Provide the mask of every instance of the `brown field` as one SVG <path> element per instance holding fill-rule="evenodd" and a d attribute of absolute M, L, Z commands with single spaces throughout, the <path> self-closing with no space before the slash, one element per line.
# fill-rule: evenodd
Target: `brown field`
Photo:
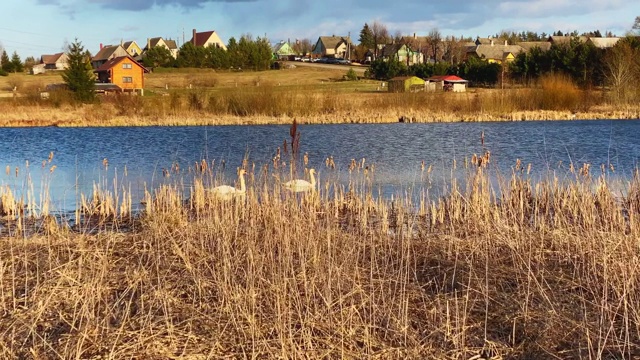
<path fill-rule="evenodd" d="M 3 237 L 0 242 L 0 353 L 3 358 L 36 359 L 215 359 L 230 358 L 469 359 L 482 353 L 484 359 L 628 359 L 640 357 L 640 180 L 637 176 L 625 185 L 625 194 L 612 190 L 606 177 L 586 167 L 570 172 L 565 180 L 554 178 L 538 184 L 531 183 L 527 168 L 518 162 L 511 177 L 501 178 L 499 194 L 489 186 L 488 156 L 474 159 L 468 166 L 468 180 L 437 201 L 373 200 L 367 174 L 355 167 L 351 191 L 337 187 L 333 198 L 324 190 L 335 185 L 321 177 L 319 192 L 296 197 L 282 191 L 281 184 L 289 178 L 276 169 L 249 171 L 247 193 L 233 201 L 221 201 L 210 195 L 213 175 L 205 169 L 185 186 L 181 181 L 148 194 L 142 214 L 132 215 L 126 192 L 112 195 L 97 188 L 82 203 L 76 225 L 71 228 L 36 207 L 23 208 L 6 189 L 2 189 Z M 431 175 L 428 169 L 422 173 L 425 183 Z M 41 211 L 35 219 L 30 211 Z"/>
<path fill-rule="evenodd" d="M 103 96 L 97 103 L 85 105 L 74 103 L 66 93 L 56 93 L 46 100 L 40 99 L 40 91 L 48 84 L 61 82 L 60 75 L 36 75 L 12 74 L 0 78 L 0 121 L 2 126 L 115 126 L 140 125 L 290 124 L 295 118 L 300 123 L 389 123 L 401 120 L 417 122 L 452 121 L 508 121 L 574 119 L 634 119 L 640 117 L 640 106 L 637 102 L 622 104 L 611 101 L 608 93 L 601 90 L 583 91 L 561 77 L 531 88 L 484 89 L 472 88 L 466 93 L 413 93 L 399 94 L 387 93 L 381 82 L 371 80 L 343 81 L 348 68 L 339 66 L 328 67 L 299 66 L 293 69 L 259 72 L 218 72 L 211 70 L 181 69 L 160 69 L 146 76 L 145 96 Z M 12 90 L 15 85 L 18 89 L 15 98 Z M 364 69 L 356 67 L 360 74 Z"/>

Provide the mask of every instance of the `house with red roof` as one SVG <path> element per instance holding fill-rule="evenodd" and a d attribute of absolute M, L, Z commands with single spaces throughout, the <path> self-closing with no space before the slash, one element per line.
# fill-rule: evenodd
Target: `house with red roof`
<path fill-rule="evenodd" d="M 129 55 L 111 58 L 94 71 L 98 76 L 96 89 L 99 91 L 103 88 L 117 91 L 128 92 L 139 92 L 142 96 L 144 85 L 144 74 L 150 71 Z"/>
<path fill-rule="evenodd" d="M 465 92 L 468 81 L 454 75 L 437 75 L 426 79 L 426 84 L 425 86 L 427 90 L 434 91 L 439 90 L 457 92 Z"/>
<path fill-rule="evenodd" d="M 212 45 L 221 48 L 225 50 L 227 49 L 225 45 L 221 39 L 215 31 L 198 32 L 194 28 L 192 32 L 192 37 L 190 41 L 194 45 L 200 47 L 207 47 Z"/>

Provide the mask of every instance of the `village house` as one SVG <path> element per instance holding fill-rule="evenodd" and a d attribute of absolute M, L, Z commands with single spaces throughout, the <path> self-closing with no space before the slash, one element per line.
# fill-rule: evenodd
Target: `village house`
<path fill-rule="evenodd" d="M 410 47 L 405 44 L 401 43 L 395 43 L 393 44 L 388 44 L 382 49 L 380 57 L 381 58 L 386 61 L 391 60 L 395 60 L 402 63 L 406 64 L 408 66 L 416 64 L 423 63 L 424 56 L 421 52 L 412 50 Z"/>
<path fill-rule="evenodd" d="M 125 55 L 109 59 L 94 71 L 97 75 L 97 79 L 96 90 L 106 89 L 117 90 L 124 92 L 137 92 L 142 96 L 144 89 L 144 74 L 150 71 L 129 55 Z"/>
<path fill-rule="evenodd" d="M 65 70 L 68 66 L 68 55 L 65 53 L 58 53 L 51 55 L 42 55 L 39 63 L 33 66 L 31 73 L 36 74 L 44 73 L 46 71 L 60 71 Z"/>
<path fill-rule="evenodd" d="M 320 36 L 317 41 L 312 50 L 313 57 L 317 58 L 321 57 L 334 58 L 350 58 L 350 53 L 353 49 L 353 45 L 349 37 L 339 36 Z"/>
<path fill-rule="evenodd" d="M 177 58 L 178 54 L 178 48 L 175 40 L 168 39 L 166 40 L 161 37 L 156 37 L 152 38 L 147 38 L 146 46 L 144 47 L 143 52 L 144 53 L 149 50 L 155 47 L 163 47 L 169 50 L 173 58 Z"/>
<path fill-rule="evenodd" d="M 197 32 L 196 33 L 196 29 L 192 29 L 192 37 L 190 41 L 192 44 L 198 47 L 202 47 L 215 46 L 222 49 L 227 50 L 226 46 L 218 35 L 215 31 Z"/>
<path fill-rule="evenodd" d="M 100 50 L 96 55 L 92 57 L 91 62 L 93 68 L 97 69 L 108 61 L 114 58 L 118 57 L 127 56 L 131 56 L 122 45 L 110 45 L 104 46 L 100 43 Z"/>
<path fill-rule="evenodd" d="M 491 39 L 488 45 L 482 43 L 468 49 L 466 54 L 466 58 L 475 57 L 486 61 L 490 63 L 495 63 L 499 64 L 506 63 L 513 61 L 517 55 L 525 49 L 518 45 L 508 45 L 506 40 L 501 44 L 497 44 L 495 40 Z M 479 43 L 478 39 L 475 43 Z"/>
<path fill-rule="evenodd" d="M 135 58 L 140 56 L 142 54 L 142 50 L 139 46 L 135 41 L 130 41 L 122 42 L 121 40 L 121 46 L 126 50 L 129 55 Z"/>
<path fill-rule="evenodd" d="M 288 60 L 292 57 L 296 55 L 295 51 L 291 46 L 289 42 L 281 41 L 280 42 L 274 45 L 272 49 L 275 58 L 281 60 Z"/>

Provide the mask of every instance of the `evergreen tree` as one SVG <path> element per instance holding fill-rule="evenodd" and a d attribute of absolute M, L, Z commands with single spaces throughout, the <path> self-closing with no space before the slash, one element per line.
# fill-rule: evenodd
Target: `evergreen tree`
<path fill-rule="evenodd" d="M 175 61 L 169 49 L 163 46 L 155 46 L 145 52 L 142 59 L 143 63 L 146 67 L 169 67 L 173 65 Z"/>
<path fill-rule="evenodd" d="M 1 69 L 6 72 L 13 72 L 13 64 L 10 59 L 6 51 L 7 50 L 3 50 L 1 55 L 0 58 Z"/>
<path fill-rule="evenodd" d="M 13 52 L 11 60 L 12 67 L 13 72 L 18 73 L 18 72 L 22 72 L 24 71 L 24 67 L 22 62 L 18 54 L 14 50 L 14 54 Z"/>
<path fill-rule="evenodd" d="M 95 79 L 90 62 L 90 58 L 86 55 L 85 50 L 81 43 L 76 39 L 67 49 L 68 61 L 68 67 L 62 74 L 63 79 L 69 88 L 74 94 L 75 99 L 82 102 L 92 102 L 95 98 Z"/>
<path fill-rule="evenodd" d="M 366 49 L 370 49 L 374 47 L 375 45 L 374 35 L 372 31 L 367 23 L 365 23 L 361 31 L 360 32 L 359 41 L 360 45 L 364 46 Z"/>

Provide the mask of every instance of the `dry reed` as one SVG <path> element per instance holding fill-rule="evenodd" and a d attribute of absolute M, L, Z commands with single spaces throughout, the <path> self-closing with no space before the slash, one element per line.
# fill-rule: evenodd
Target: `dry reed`
<path fill-rule="evenodd" d="M 146 193 L 139 227 L 122 233 L 115 226 L 96 232 L 84 226 L 73 232 L 48 231 L 28 237 L 6 235 L 0 243 L 0 304 L 4 315 L 1 319 L 0 352 L 5 358 L 329 358 L 466 359 L 479 354 L 516 358 L 631 358 L 640 356 L 639 226 L 640 179 L 630 179 L 623 194 L 611 191 L 607 177 L 593 174 L 587 166 L 574 170 L 572 181 L 554 177 L 534 183 L 527 168 L 518 161 L 510 177 L 499 179 L 498 189 L 489 181 L 493 170 L 489 152 L 465 162 L 470 176 L 461 186 L 454 181 L 449 192 L 440 199 L 400 197 L 388 201 L 374 195 L 366 179 L 375 171 L 363 160 L 354 160 L 350 189 L 321 180 L 320 192 L 297 197 L 281 190 L 281 184 L 288 175 L 268 168 L 249 174 L 247 196 L 226 202 L 206 195 L 216 181 L 204 172 L 194 172 L 192 186 L 177 182 Z M 95 187 L 90 201 L 84 201 L 83 212 L 118 219 L 123 196 Z M 20 217 L 10 190 L 2 193 L 2 213 Z M 430 173 L 424 165 L 425 182 Z"/>

